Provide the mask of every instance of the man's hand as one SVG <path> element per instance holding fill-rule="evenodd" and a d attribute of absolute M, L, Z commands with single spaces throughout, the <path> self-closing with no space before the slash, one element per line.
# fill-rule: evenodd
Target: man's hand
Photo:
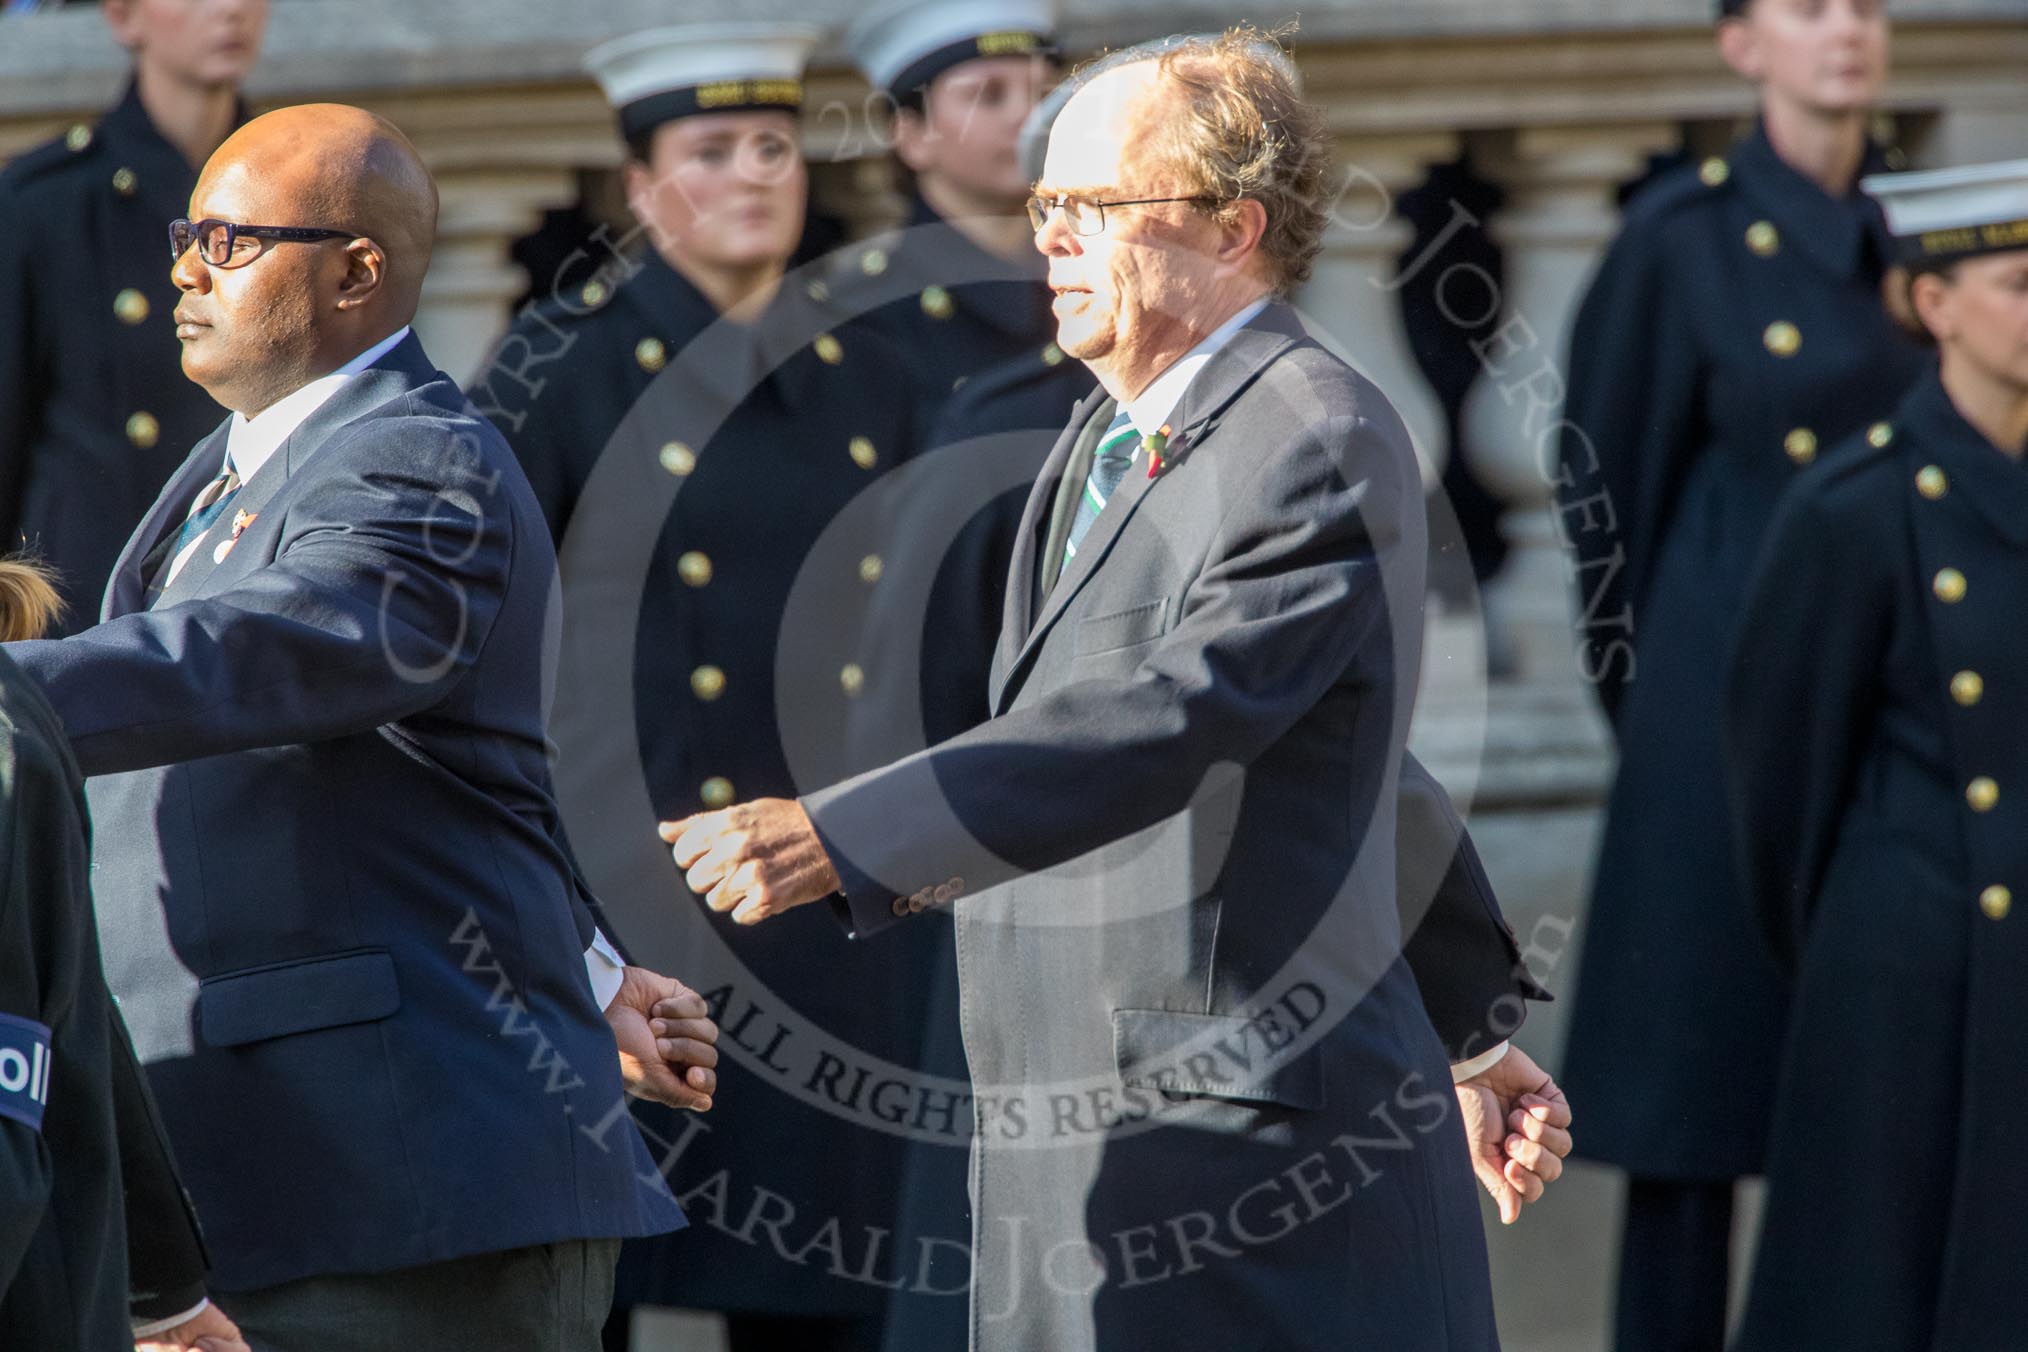
<path fill-rule="evenodd" d="M 715 1091 L 718 1028 L 709 1017 L 705 998 L 673 979 L 636 966 L 624 967 L 621 987 L 604 1012 L 613 1033 L 627 1092 L 681 1109 L 709 1111 Z"/>
<path fill-rule="evenodd" d="M 1520 1048 L 1511 1046 L 1505 1056 L 1492 1067 L 1456 1087 L 1475 1173 L 1499 1206 L 1502 1224 L 1510 1225 L 1519 1219 L 1523 1205 L 1540 1199 L 1548 1183 L 1556 1180 L 1572 1147 L 1571 1111 L 1562 1090 Z"/>
<path fill-rule="evenodd" d="M 185 1352 L 189 1349 L 196 1349 L 200 1352 L 249 1352 L 248 1346 L 237 1327 L 216 1304 L 208 1304 L 195 1317 L 167 1330 L 152 1334 L 136 1342 L 137 1352 Z"/>
<path fill-rule="evenodd" d="M 730 912 L 734 923 L 753 924 L 829 895 L 840 887 L 840 879 L 802 805 L 795 800 L 762 799 L 660 825 L 660 837 L 671 845 L 676 865 L 686 870 L 687 885 L 715 912 Z"/>

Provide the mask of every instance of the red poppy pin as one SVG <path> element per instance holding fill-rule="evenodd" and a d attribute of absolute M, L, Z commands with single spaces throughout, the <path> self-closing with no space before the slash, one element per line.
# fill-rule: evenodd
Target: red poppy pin
<path fill-rule="evenodd" d="M 1156 433 L 1146 436 L 1143 443 L 1149 457 L 1148 478 L 1152 479 L 1158 476 L 1165 466 L 1164 454 L 1167 450 L 1171 428 L 1165 423 Z"/>

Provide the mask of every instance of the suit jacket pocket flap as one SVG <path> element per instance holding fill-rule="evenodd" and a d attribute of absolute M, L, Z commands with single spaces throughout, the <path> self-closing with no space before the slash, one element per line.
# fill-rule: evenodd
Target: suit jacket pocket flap
<path fill-rule="evenodd" d="M 400 999 L 393 960 L 386 949 L 371 949 L 321 956 L 223 974 L 202 981 L 198 999 L 200 1028 L 206 1044 L 217 1047 L 234 1046 L 303 1032 L 382 1019 L 398 1011 Z"/>
<path fill-rule="evenodd" d="M 1167 597 L 1122 610 L 1082 619 L 1075 630 L 1074 655 L 1081 656 L 1105 652 L 1152 640 L 1165 632 L 1169 601 Z"/>
<path fill-rule="evenodd" d="M 1293 1109 L 1317 1109 L 1323 1106 L 1322 1072 L 1316 1046 L 1293 1051 L 1294 1034 L 1285 1021 L 1156 1010 L 1115 1009 L 1112 1016 L 1117 1067 L 1124 1085 L 1170 1092 L 1272 1103 Z"/>

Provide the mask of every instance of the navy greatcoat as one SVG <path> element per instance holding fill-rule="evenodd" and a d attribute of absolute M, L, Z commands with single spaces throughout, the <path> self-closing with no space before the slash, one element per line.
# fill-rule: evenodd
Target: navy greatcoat
<path fill-rule="evenodd" d="M 1920 368 L 1917 346 L 1897 329 L 1881 301 L 1885 233 L 1873 204 L 1856 191 L 1837 201 L 1780 159 L 1759 130 L 1722 158 L 1669 174 L 1639 195 L 1583 303 L 1572 335 L 1559 498 L 1578 560 L 1580 655 L 1613 723 L 1621 759 L 1608 804 L 1562 1080 L 1584 1117 L 1578 1153 L 1652 1178 L 1720 1180 L 1759 1172 L 1787 995 L 1758 942 L 1735 880 L 1719 738 L 1724 664 L 1749 571 L 1778 494 L 1817 453 L 1886 414 Z"/>
<path fill-rule="evenodd" d="M 624 830 L 652 845 L 655 822 L 815 786 L 844 767 L 843 720 L 880 672 L 879 658 L 852 647 L 857 616 L 887 582 L 876 513 L 861 501 L 856 526 L 837 520 L 913 452 L 915 389 L 898 354 L 813 301 L 797 276 L 753 324 L 727 322 L 682 274 L 651 252 L 635 267 L 523 313 L 472 390 L 475 401 L 509 437 L 561 545 L 568 643 L 592 643 L 632 667 L 633 709 L 587 715 L 631 722 L 653 814 Z M 865 1091 L 794 1058 L 824 1034 L 902 1069 L 916 1066 L 935 940 L 927 931 L 899 950 L 851 944 L 816 911 L 785 924 L 737 927 L 688 894 L 665 853 L 638 886 L 656 898 L 653 925 L 622 926 L 630 943 L 660 959 L 707 994 L 724 1029 L 716 1106 L 701 1120 L 637 1106 L 637 1117 L 670 1146 L 663 1163 L 695 1221 L 680 1244 L 633 1244 L 622 1257 L 616 1308 L 645 1303 L 778 1316 L 874 1316 L 916 1263 L 893 1246 L 902 1137 L 866 1124 Z M 662 492 L 631 583 L 641 591 L 631 633 L 583 632 L 579 597 L 628 567 L 625 517 Z M 558 699 L 560 774 L 589 755 L 568 689 Z M 620 865 L 572 821 L 573 838 L 594 880 Z M 745 970 L 720 980 L 714 972 L 710 932 Z M 604 487 L 635 471 L 648 475 L 646 490 Z M 810 1102 L 812 1085 L 833 1107 Z"/>
<path fill-rule="evenodd" d="M 88 627 L 121 548 L 190 448 L 210 432 L 224 413 L 205 391 L 183 375 L 172 313 L 180 295 L 169 277 L 167 222 L 186 213 L 197 172 L 153 126 L 131 82 L 122 100 L 94 126 L 77 123 L 64 136 L 24 153 L 0 177 L 0 435 L 0 549 L 30 548 L 59 570 L 68 608 L 57 633 Z"/>
<path fill-rule="evenodd" d="M 1894 413 L 1797 483 L 1783 501 L 1745 611 L 1726 712 L 1736 810 L 1753 907 L 1797 989 L 1769 1156 L 1765 1224 L 1737 1352 L 1818 1347 L 1890 1352 L 1996 1352 L 2028 1346 L 2028 1311 L 2019 1298 L 2021 1259 L 2028 1246 L 2028 1178 L 2019 1167 L 2019 1124 L 2028 1108 L 2028 1030 L 2018 1006 L 2028 975 L 2028 877 L 2028 663 L 2019 611 L 2028 589 L 2028 470 L 1964 421 L 1933 374 Z"/>

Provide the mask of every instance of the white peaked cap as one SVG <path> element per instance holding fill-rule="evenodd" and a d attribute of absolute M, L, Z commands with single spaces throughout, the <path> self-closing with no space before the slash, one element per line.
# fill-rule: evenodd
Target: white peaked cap
<path fill-rule="evenodd" d="M 1895 236 L 1904 262 L 1935 261 L 1981 253 L 2028 248 L 2028 158 L 2010 161 L 1928 171 L 1868 176 L 1860 186 L 1882 206 L 1890 232 Z"/>
<path fill-rule="evenodd" d="M 622 126 L 629 134 L 686 113 L 800 105 L 802 76 L 807 60 L 822 36 L 817 29 L 801 25 L 728 23 L 672 26 L 628 34 L 594 47 L 584 58 L 585 69 L 597 80 L 609 104 L 621 114 Z"/>
<path fill-rule="evenodd" d="M 843 40 L 847 53 L 873 86 L 899 94 L 915 91 L 949 67 L 977 57 L 1048 52 L 1055 25 L 1055 4 L 1050 0 L 882 0 L 863 11 L 850 25 Z"/>

